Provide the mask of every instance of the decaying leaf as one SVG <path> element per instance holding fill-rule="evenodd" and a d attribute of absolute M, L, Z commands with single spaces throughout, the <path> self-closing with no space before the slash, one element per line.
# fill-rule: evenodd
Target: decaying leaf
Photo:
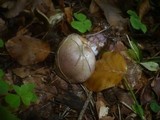
<path fill-rule="evenodd" d="M 47 17 L 49 18 L 51 16 L 55 14 L 55 8 L 53 3 L 52 0 L 40 0 L 41 2 L 41 4 L 38 4 L 36 8 L 37 9 Z"/>
<path fill-rule="evenodd" d="M 118 28 L 119 30 L 123 30 L 125 28 L 127 21 L 128 20 L 122 17 L 120 9 L 115 6 L 114 7 L 111 3 L 110 5 L 110 0 L 95 0 L 96 2 L 104 12 L 104 14 L 107 20 L 111 27 L 112 26 L 114 28 Z"/>
<path fill-rule="evenodd" d="M 96 13 L 99 9 L 98 5 L 96 4 L 95 0 L 92 0 L 90 4 L 89 10 L 91 14 L 92 14 Z"/>
<path fill-rule="evenodd" d="M 160 98 L 160 77 L 158 77 L 153 81 L 152 86 L 154 88 L 152 88 L 156 94 L 159 100 Z"/>
<path fill-rule="evenodd" d="M 117 106 L 117 104 L 121 103 L 120 110 L 121 108 L 120 112 L 121 110 L 121 115 L 124 115 L 122 114 L 126 115 L 130 114 L 132 111 L 128 108 L 129 107 L 131 107 L 132 106 L 134 102 L 132 96 L 131 98 L 131 94 L 127 91 L 118 87 L 113 87 L 115 88 L 108 89 L 103 91 L 103 94 L 106 101 L 110 106 L 111 104 L 110 109 L 110 111 L 115 111 L 115 106 Z M 125 105 L 129 106 L 127 107 L 126 107 Z"/>
<path fill-rule="evenodd" d="M 27 5 L 32 7 L 35 6 L 40 3 L 40 0 L 15 0 L 17 1 L 13 0 L 15 1 L 8 0 L 4 2 L 2 2 L 4 3 L 0 5 L 2 8 L 8 9 L 9 10 L 4 13 L 5 17 L 10 18 L 14 17 L 20 14 L 20 12 L 22 12 L 25 8 Z"/>
<path fill-rule="evenodd" d="M 101 119 L 108 116 L 109 107 L 107 107 L 104 99 L 102 93 L 98 93 L 97 96 L 96 107 L 98 115 L 99 120 L 103 120 Z"/>
<path fill-rule="evenodd" d="M 4 20 L 0 18 L 0 29 L 1 27 L 0 32 L 6 29 L 7 27 Z"/>
<path fill-rule="evenodd" d="M 73 11 L 71 7 L 65 7 L 64 10 L 66 18 L 68 23 L 70 24 L 73 18 L 72 19 L 73 14 L 72 16 L 73 12 L 71 11 Z"/>
<path fill-rule="evenodd" d="M 24 65 L 37 64 L 35 63 L 41 62 L 46 59 L 47 55 L 48 56 L 50 52 L 50 47 L 48 43 L 44 42 L 43 42 L 40 40 L 32 37 L 26 36 L 17 36 L 15 37 L 14 37 L 8 40 L 5 45 L 6 45 L 6 48 L 11 56 L 17 61 L 18 61 L 19 64 Z"/>
<path fill-rule="evenodd" d="M 96 62 L 96 68 L 94 72 L 90 78 L 85 82 L 85 84 L 88 89 L 96 92 L 99 91 L 115 86 L 121 81 L 124 74 L 126 73 L 127 69 L 127 65 L 125 60 L 121 54 L 117 52 L 107 52 L 105 53 L 104 53 L 101 59 Z"/>
<path fill-rule="evenodd" d="M 149 1 L 150 0 L 141 0 L 139 7 L 139 11 L 138 9 L 140 19 L 142 19 L 144 15 L 146 15 L 151 8 Z"/>
<path fill-rule="evenodd" d="M 144 81 L 141 80 L 142 74 L 142 70 L 140 66 L 133 61 L 129 60 L 127 61 L 128 69 L 125 76 L 133 88 L 137 88 L 138 89 L 143 86 L 144 82 L 143 84 Z"/>
<path fill-rule="evenodd" d="M 44 22 L 45 25 L 46 23 L 46 27 L 52 27 L 63 19 L 64 15 L 64 13 L 59 9 L 55 9 L 54 5 L 52 1 L 53 0 L 42 0 L 42 3 L 37 6 L 35 10 L 35 12 L 34 10 L 36 16 L 39 20 Z"/>
<path fill-rule="evenodd" d="M 142 90 L 140 97 L 141 104 L 144 105 L 150 102 L 153 98 L 153 92 L 151 87 L 149 83 L 148 85 L 144 86 L 144 88 Z"/>
<path fill-rule="evenodd" d="M 23 79 L 27 77 L 30 77 L 31 76 L 31 72 L 34 72 L 29 69 L 25 67 L 21 67 L 19 68 L 15 68 L 12 70 L 14 74 Z"/>

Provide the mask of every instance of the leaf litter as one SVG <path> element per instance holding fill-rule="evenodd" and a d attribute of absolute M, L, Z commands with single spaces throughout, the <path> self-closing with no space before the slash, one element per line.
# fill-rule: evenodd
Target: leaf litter
<path fill-rule="evenodd" d="M 160 92 L 159 84 L 160 80 L 159 75 L 159 57 L 160 53 L 159 28 L 160 21 L 158 16 L 159 14 L 160 3 L 156 1 L 143 0 L 139 2 L 132 0 L 112 0 L 89 0 L 85 1 L 81 0 L 77 1 L 63 0 L 58 1 L 52 0 L 35 0 L 31 1 L 24 0 L 12 1 L 9 0 L 0 2 L 0 24 L 1 28 L 0 33 L 0 38 L 3 42 L 0 49 L 0 70 L 3 70 L 5 76 L 1 78 L 11 85 L 24 85 L 30 83 L 35 83 L 35 91 L 38 97 L 38 101 L 27 107 L 23 106 L 19 107 L 16 111 L 13 111 L 18 118 L 25 120 L 33 119 L 48 120 L 66 119 L 67 120 L 116 120 L 143 119 L 150 120 L 159 119 L 159 102 Z M 81 84 L 71 84 L 56 74 L 55 59 L 59 44 L 65 38 L 72 33 L 76 33 L 86 38 L 91 47 L 95 52 L 96 60 L 96 67 L 94 72 L 86 82 Z M 75 13 L 83 13 L 92 23 L 91 29 L 82 34 L 71 27 L 71 23 Z M 148 30 L 145 34 L 138 30 L 133 29 L 129 22 L 129 17 L 126 11 L 134 9 L 139 16 L 141 21 L 146 25 Z M 2 85 L 0 91 L 4 93 L 9 90 L 9 86 L 5 87 L 6 83 L 1 82 Z M 0 111 L 11 116 L 14 120 L 14 117 L 2 106 L 0 106 Z M 127 53 L 128 51 L 135 52 L 142 52 L 142 55 L 136 54 L 137 62 L 133 55 Z M 127 79 L 131 89 L 129 90 L 124 83 L 124 79 Z M 3 95 L 0 99 L 1 104 L 5 105 L 3 101 Z M 129 42 L 125 35 L 128 35 L 131 39 Z M 10 103 L 10 96 L 5 99 Z M 142 50 L 140 51 L 135 51 L 135 48 Z M 137 44 L 132 43 L 132 38 Z M 8 91 L 12 93 L 16 91 Z"/>

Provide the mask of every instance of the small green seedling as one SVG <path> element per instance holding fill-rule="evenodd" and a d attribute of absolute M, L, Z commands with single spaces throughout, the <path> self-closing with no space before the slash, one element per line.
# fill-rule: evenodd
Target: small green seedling
<path fill-rule="evenodd" d="M 134 103 L 132 106 L 132 110 L 142 119 L 140 120 L 145 120 L 144 113 L 144 111 L 141 105 L 137 102 L 138 103 Z"/>
<path fill-rule="evenodd" d="M 4 43 L 2 39 L 0 39 L 0 47 L 1 49 L 4 45 Z"/>
<path fill-rule="evenodd" d="M 156 100 L 152 100 L 150 103 L 150 107 L 153 112 L 158 113 L 160 110 L 160 106 L 157 102 Z"/>
<path fill-rule="evenodd" d="M 19 120 L 21 119 L 17 118 L 17 116 L 12 113 L 11 114 L 11 110 L 10 112 L 6 107 L 0 105 L 0 117 L 1 115 L 0 119 L 3 120 Z"/>
<path fill-rule="evenodd" d="M 140 120 L 145 120 L 144 111 L 142 107 L 137 100 L 134 92 L 132 87 L 126 78 L 124 76 L 124 82 L 126 87 L 129 91 L 131 95 L 134 102 L 133 106 L 132 104 L 132 109 L 134 112 L 135 113 L 142 119 Z"/>
<path fill-rule="evenodd" d="M 137 30 L 142 30 L 144 34 L 145 33 L 147 32 L 147 28 L 145 24 L 142 23 L 139 17 L 135 11 L 129 10 L 127 12 L 130 16 L 130 22 L 133 28 Z"/>
<path fill-rule="evenodd" d="M 6 104 L 7 102 L 9 106 L 13 108 L 17 108 L 21 105 L 21 101 L 24 105 L 28 106 L 32 103 L 30 102 L 36 102 L 37 98 L 35 92 L 34 94 L 34 89 L 35 85 L 31 83 L 26 84 L 19 86 L 15 85 L 11 85 L 10 88 L 11 88 L 17 93 L 10 93 L 9 91 L 9 87 L 8 83 L 4 82 L 6 81 L 0 80 L 0 82 L 2 89 L 0 91 L 1 94 L 5 94 L 5 98 Z M 2 86 L 3 84 L 3 88 Z"/>
<path fill-rule="evenodd" d="M 149 62 L 141 62 L 140 64 L 144 67 L 150 71 L 158 71 L 159 69 L 159 64 L 155 62 L 151 61 L 147 61 Z"/>
<path fill-rule="evenodd" d="M 3 120 L 20 120 L 9 110 L 12 110 L 7 108 L 9 108 L 18 109 L 20 106 L 21 105 L 29 106 L 31 103 L 31 102 L 35 102 L 37 101 L 37 97 L 34 91 L 35 85 L 36 84 L 30 83 L 24 84 L 20 86 L 15 85 L 11 84 L 11 85 L 6 82 L 3 77 L 4 77 L 4 73 L 2 69 L 0 69 L 0 95 L 1 99 L 5 99 L 3 100 L 7 103 L 7 107 L 6 105 L 4 106 L 0 105 L 0 115 L 2 119 Z M 3 111 L 3 113 L 1 116 L 1 111 Z"/>
<path fill-rule="evenodd" d="M 91 30 L 92 24 L 90 20 L 88 19 L 87 19 L 86 15 L 85 15 L 82 13 L 74 13 L 74 17 L 75 19 L 71 22 L 71 26 L 75 29 L 82 33 L 84 33 Z"/>
<path fill-rule="evenodd" d="M 131 41 L 128 37 L 127 35 L 128 40 L 130 47 L 130 49 L 128 49 L 128 53 L 130 57 L 134 59 L 134 60 L 145 68 L 150 71 L 158 71 L 159 69 L 159 64 L 157 62 L 151 61 L 144 61 L 146 62 L 142 61 L 142 52 L 138 46 L 138 44 L 133 40 Z"/>
<path fill-rule="evenodd" d="M 135 61 L 140 62 L 142 58 L 141 50 L 139 48 L 137 43 L 133 40 L 132 41 L 128 39 L 129 45 L 130 45 L 130 49 L 128 49 L 128 53 L 130 56 L 131 57 L 135 60 Z"/>

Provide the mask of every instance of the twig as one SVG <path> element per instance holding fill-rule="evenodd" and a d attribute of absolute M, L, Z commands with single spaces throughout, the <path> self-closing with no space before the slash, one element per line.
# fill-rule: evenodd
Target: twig
<path fill-rule="evenodd" d="M 89 93 L 85 102 L 81 111 L 80 112 L 78 119 L 78 120 L 82 120 L 84 114 L 87 108 L 90 101 L 92 97 L 92 91 L 89 91 Z"/>
<path fill-rule="evenodd" d="M 133 112 L 134 112 L 132 108 L 127 104 L 125 102 L 121 101 L 122 106 L 123 105 Z"/>
<path fill-rule="evenodd" d="M 110 28 L 111 27 L 106 27 L 100 31 L 99 32 L 87 35 L 85 36 L 89 37 L 94 36 L 103 32 Z"/>
<path fill-rule="evenodd" d="M 119 116 L 119 120 L 123 120 L 121 118 L 121 113 L 119 103 L 118 105 L 118 110 Z"/>

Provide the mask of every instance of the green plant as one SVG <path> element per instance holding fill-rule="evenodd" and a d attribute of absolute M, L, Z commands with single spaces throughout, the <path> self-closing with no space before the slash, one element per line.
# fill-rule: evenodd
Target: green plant
<path fill-rule="evenodd" d="M 4 46 L 4 43 L 2 39 L 0 39 L 0 48 Z"/>
<path fill-rule="evenodd" d="M 71 26 L 75 29 L 82 33 L 84 33 L 88 31 L 90 31 L 92 24 L 90 20 L 88 19 L 87 19 L 86 15 L 85 15 L 82 13 L 74 13 L 74 18 L 76 19 L 73 19 L 72 23 L 71 21 Z"/>
<path fill-rule="evenodd" d="M 157 102 L 156 100 L 152 100 L 150 103 L 150 107 L 153 112 L 158 113 L 160 110 L 160 106 Z"/>
<path fill-rule="evenodd" d="M 20 119 L 16 117 L 18 116 L 16 116 L 12 113 L 10 112 L 12 111 L 10 111 L 5 107 L 1 105 L 0 106 L 0 119 L 3 120 L 20 120 Z"/>
<path fill-rule="evenodd" d="M 131 41 L 128 37 L 127 35 L 127 37 L 129 42 L 130 48 L 129 50 L 128 48 L 128 53 L 132 59 L 133 58 L 138 64 L 142 65 L 142 66 L 150 71 L 158 71 L 159 69 L 159 64 L 157 62 L 151 61 L 142 61 L 142 53 L 136 42 L 133 40 Z"/>
<path fill-rule="evenodd" d="M 11 93 L 7 93 L 5 97 L 5 98 L 6 103 L 10 104 L 8 105 L 14 108 L 18 108 L 20 106 L 21 102 L 25 105 L 28 106 L 29 106 L 31 102 L 36 102 L 37 98 L 33 90 L 34 90 L 35 85 L 31 83 L 27 83 L 29 84 L 20 85 L 22 86 L 12 85 L 13 89 L 16 93 L 15 94 Z"/>
<path fill-rule="evenodd" d="M 144 111 L 142 107 L 137 100 L 135 95 L 133 91 L 133 89 L 126 78 L 124 78 L 124 82 L 126 87 L 129 91 L 133 99 L 134 103 L 132 106 L 132 109 L 134 112 L 135 113 L 142 119 L 140 120 L 145 120 L 144 113 Z"/>
<path fill-rule="evenodd" d="M 1 87 L 0 91 L 0 95 L 5 95 L 5 102 L 8 103 L 9 106 L 14 108 L 18 108 L 20 106 L 21 102 L 25 105 L 28 106 L 29 106 L 31 102 L 36 102 L 37 98 L 35 92 L 34 94 L 34 89 L 35 85 L 32 83 L 30 83 L 24 84 L 20 86 L 14 85 L 10 85 L 4 81 L 2 80 L 0 80 L 0 87 Z M 10 91 L 11 91 L 13 90 L 16 92 L 14 93 L 10 93 Z"/>
<path fill-rule="evenodd" d="M 2 69 L 0 69 L 0 93 L 1 99 L 3 99 L 7 104 L 7 106 L 2 106 L 1 104 L 0 109 L 1 112 L 2 110 L 4 114 L 5 111 L 5 115 L 9 117 L 5 117 L 4 115 L 4 119 L 1 120 L 18 120 L 18 119 L 13 113 L 12 115 L 12 111 L 8 110 L 8 108 L 14 109 L 18 109 L 20 105 L 23 105 L 28 106 L 32 103 L 30 102 L 35 102 L 37 101 L 37 97 L 35 93 L 34 92 L 35 85 L 32 83 L 22 84 L 24 85 L 19 86 L 11 84 L 11 85 L 7 83 L 7 82 L 3 80 L 4 73 Z"/>
<path fill-rule="evenodd" d="M 144 34 L 145 33 L 147 32 L 147 28 L 146 25 L 141 22 L 141 20 L 135 11 L 129 10 L 127 12 L 130 16 L 130 22 L 133 28 L 137 30 L 142 30 Z"/>
<path fill-rule="evenodd" d="M 141 51 L 138 46 L 136 42 L 133 40 L 132 41 L 128 39 L 129 45 L 130 45 L 130 49 L 128 49 L 128 54 L 136 61 L 140 62 L 142 58 L 142 54 Z"/>

